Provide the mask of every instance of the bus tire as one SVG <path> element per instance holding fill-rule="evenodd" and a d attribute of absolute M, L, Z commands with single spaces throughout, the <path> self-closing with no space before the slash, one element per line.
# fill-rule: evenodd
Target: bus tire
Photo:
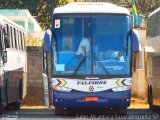
<path fill-rule="evenodd" d="M 23 79 L 21 79 L 23 78 L 19 79 L 19 100 L 22 100 L 23 98 Z"/>
<path fill-rule="evenodd" d="M 64 108 L 60 107 L 55 107 L 55 115 L 60 115 L 64 114 Z"/>
<path fill-rule="evenodd" d="M 153 95 L 152 88 L 150 86 L 148 89 L 148 101 L 150 109 L 153 110 L 154 109 L 153 100 Z"/>
<path fill-rule="evenodd" d="M 5 111 L 5 106 L 6 105 L 2 104 L 0 106 L 0 115 L 4 113 Z"/>
<path fill-rule="evenodd" d="M 121 107 L 119 108 L 118 109 L 118 114 L 121 115 L 126 115 L 127 113 L 127 107 Z"/>
<path fill-rule="evenodd" d="M 14 109 L 18 109 L 16 110 L 20 109 L 21 102 L 16 102 L 14 105 Z"/>

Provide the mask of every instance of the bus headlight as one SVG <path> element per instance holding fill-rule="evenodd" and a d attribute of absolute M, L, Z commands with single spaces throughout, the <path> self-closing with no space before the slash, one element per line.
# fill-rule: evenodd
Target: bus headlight
<path fill-rule="evenodd" d="M 69 92 L 73 89 L 65 87 L 53 86 L 53 89 L 58 91 Z"/>
<path fill-rule="evenodd" d="M 131 88 L 131 86 L 123 86 L 121 87 L 117 87 L 112 89 L 114 92 L 123 91 L 132 89 Z"/>

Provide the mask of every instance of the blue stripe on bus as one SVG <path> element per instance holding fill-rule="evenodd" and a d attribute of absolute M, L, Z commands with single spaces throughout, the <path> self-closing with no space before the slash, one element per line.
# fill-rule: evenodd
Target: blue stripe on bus
<path fill-rule="evenodd" d="M 77 92 L 67 92 L 53 91 L 54 102 L 54 106 L 67 107 L 128 107 L 130 104 L 131 91 L 129 90 L 121 92 L 101 92 L 93 93 Z M 99 101 L 97 102 L 85 102 L 85 97 L 88 96 L 97 96 L 99 97 Z"/>

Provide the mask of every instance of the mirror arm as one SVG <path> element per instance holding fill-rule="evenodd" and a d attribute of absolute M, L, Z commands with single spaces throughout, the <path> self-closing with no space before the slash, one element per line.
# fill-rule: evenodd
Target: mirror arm
<path fill-rule="evenodd" d="M 3 51 L 3 63 L 7 63 L 7 51 L 5 51 L 7 50 Z"/>

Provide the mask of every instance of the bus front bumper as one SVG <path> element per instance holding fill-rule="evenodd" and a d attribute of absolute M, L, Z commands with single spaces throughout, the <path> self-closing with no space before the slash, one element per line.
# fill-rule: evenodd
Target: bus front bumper
<path fill-rule="evenodd" d="M 130 104 L 131 91 L 129 90 L 118 92 L 100 92 L 94 93 L 76 92 L 62 92 L 54 90 L 53 91 L 53 102 L 54 106 L 62 107 L 67 108 L 76 108 L 95 107 L 109 107 L 107 108 L 116 107 L 128 107 Z M 94 96 L 98 97 L 98 101 L 86 102 L 86 97 L 88 96 Z"/>

